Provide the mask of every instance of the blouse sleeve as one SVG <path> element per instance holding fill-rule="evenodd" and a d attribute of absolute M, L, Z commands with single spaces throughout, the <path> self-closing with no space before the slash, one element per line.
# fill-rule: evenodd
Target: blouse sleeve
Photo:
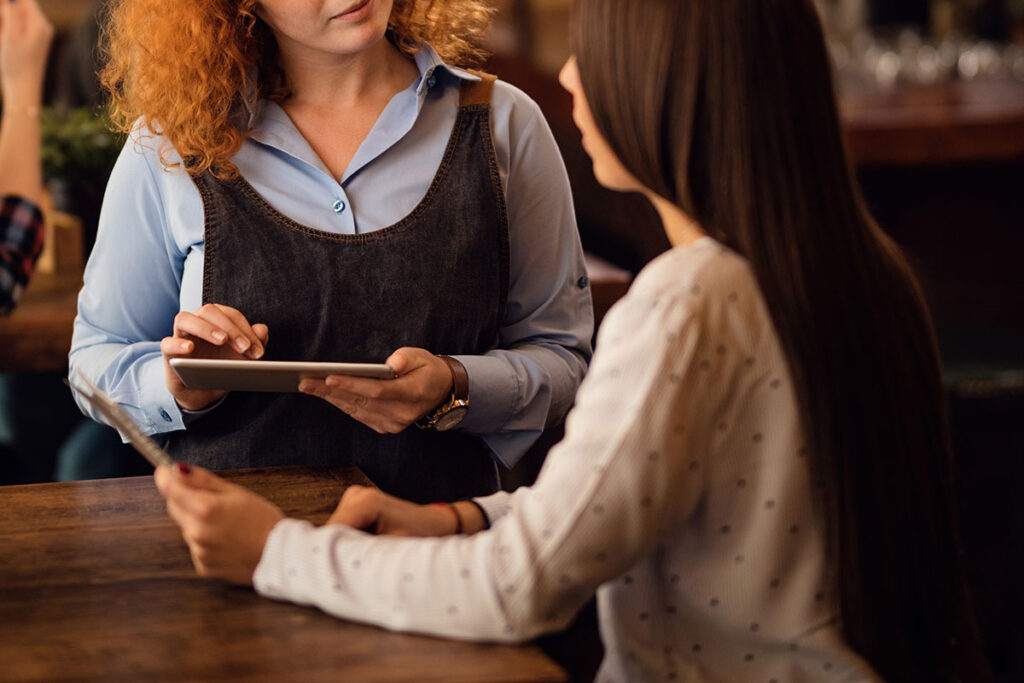
<path fill-rule="evenodd" d="M 509 508 L 490 530 L 473 535 L 423 539 L 376 537 L 342 526 L 315 527 L 303 521 L 283 520 L 272 531 L 253 579 L 262 595 L 316 606 L 331 614 L 392 629 L 470 639 L 513 641 L 565 627 L 599 585 L 621 574 L 656 547 L 665 534 L 691 516 L 702 496 L 712 426 L 730 364 L 710 351 L 696 295 L 670 295 L 656 287 L 640 287 L 640 283 L 606 318 L 592 367 L 567 422 L 566 439 L 552 450 L 535 486 L 495 500 Z"/>
<path fill-rule="evenodd" d="M 164 188 L 159 179 L 171 177 L 157 170 L 159 139 L 133 132 L 116 163 L 108 183 L 101 211 L 97 239 L 84 272 L 84 286 L 80 293 L 69 358 L 70 374 L 80 371 L 121 406 L 148 435 L 185 428 L 183 416 L 165 384 L 163 363 L 159 340 L 172 333 L 174 315 L 179 311 L 179 296 L 185 255 L 172 233 L 165 214 Z M 77 397 L 80 407 L 94 419 L 102 419 L 87 402 Z M 178 182 L 190 182 L 183 176 Z"/>
<path fill-rule="evenodd" d="M 14 309 L 29 280 L 36 261 L 42 250 L 44 237 L 43 218 L 39 208 L 32 202 L 17 196 L 5 196 L 0 199 L 0 315 L 7 315 Z"/>
<path fill-rule="evenodd" d="M 559 423 L 569 410 L 590 361 L 593 314 L 589 283 L 577 228 L 568 177 L 558 147 L 539 107 L 522 92 L 501 81 L 495 84 L 493 136 L 497 161 L 502 172 L 507 202 L 509 238 L 509 296 L 496 350 L 481 355 L 457 357 L 467 368 L 470 386 L 470 409 L 459 429 L 480 436 L 501 463 L 512 468 L 547 426 Z"/>

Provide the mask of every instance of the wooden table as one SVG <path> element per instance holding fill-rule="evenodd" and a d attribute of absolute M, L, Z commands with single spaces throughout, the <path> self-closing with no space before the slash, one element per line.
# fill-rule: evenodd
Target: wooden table
<path fill-rule="evenodd" d="M 399 634 L 338 620 L 317 610 L 260 598 L 250 589 L 198 577 L 192 569 L 187 550 L 150 477 L 0 488 L 0 679 L 5 681 L 138 680 L 395 681 L 564 681 L 565 673 L 534 646 L 516 647 L 466 643 Z M 227 477 L 268 497 L 290 514 L 322 524 L 349 483 L 367 483 L 361 472 L 352 466 L 332 468 L 280 468 L 231 472 Z"/>

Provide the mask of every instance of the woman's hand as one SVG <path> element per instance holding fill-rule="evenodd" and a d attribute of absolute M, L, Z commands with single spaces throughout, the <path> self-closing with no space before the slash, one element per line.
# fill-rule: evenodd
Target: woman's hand
<path fill-rule="evenodd" d="M 188 410 L 201 410 L 224 395 L 226 391 L 197 390 L 187 389 L 169 364 L 171 358 L 258 359 L 263 356 L 269 333 L 266 325 L 260 324 L 251 325 L 242 313 L 231 307 L 215 304 L 206 304 L 193 313 L 179 312 L 174 321 L 173 336 L 164 338 L 160 343 L 165 366 L 165 379 L 168 389 L 179 405 Z"/>
<path fill-rule="evenodd" d="M 443 536 L 456 533 L 457 519 L 451 509 L 443 505 L 419 505 L 389 495 L 375 488 L 352 485 L 343 494 L 339 504 L 327 524 L 342 524 L 380 535 L 409 536 Z M 462 522 L 464 533 L 474 533 L 484 528 L 484 520 L 476 506 L 467 502 L 454 503 Z"/>
<path fill-rule="evenodd" d="M 166 500 L 168 513 L 178 525 L 189 548 L 194 566 L 201 576 L 224 579 L 234 583 L 250 585 L 271 529 L 285 516 L 279 508 L 251 491 L 228 482 L 202 468 L 180 464 L 173 468 L 159 467 L 154 474 L 156 485 Z"/>
<path fill-rule="evenodd" d="M 337 375 L 328 377 L 324 380 L 306 379 L 299 384 L 299 391 L 322 398 L 360 422 L 382 434 L 402 432 L 416 421 L 439 406 L 452 393 L 453 377 L 446 361 L 424 349 L 405 347 L 394 352 L 386 362 L 396 374 L 396 380 L 378 380 Z"/>
<path fill-rule="evenodd" d="M 3 0 L 0 4 L 0 88 L 4 93 L 5 109 L 17 107 L 38 107 L 41 99 L 42 88 L 49 48 L 54 35 L 54 29 L 40 9 L 36 0 Z"/>

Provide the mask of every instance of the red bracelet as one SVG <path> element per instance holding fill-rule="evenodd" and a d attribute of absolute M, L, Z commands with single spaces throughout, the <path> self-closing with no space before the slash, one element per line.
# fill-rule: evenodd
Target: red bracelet
<path fill-rule="evenodd" d="M 437 502 L 435 503 L 430 503 L 431 506 L 436 506 L 448 508 L 454 514 L 456 521 L 456 525 L 455 534 L 463 534 L 463 521 L 461 515 L 452 503 L 444 502 Z"/>

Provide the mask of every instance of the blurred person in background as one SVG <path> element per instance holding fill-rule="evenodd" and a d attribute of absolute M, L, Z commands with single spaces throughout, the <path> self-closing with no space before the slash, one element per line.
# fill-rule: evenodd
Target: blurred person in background
<path fill-rule="evenodd" d="M 7 315 L 14 309 L 30 278 L 44 241 L 44 219 L 39 207 L 44 192 L 40 156 L 40 120 L 45 72 L 54 30 L 35 0 L 3 0 L 0 4 L 0 91 L 4 95 L 0 128 L 0 314 Z M 0 485 L 144 474 L 150 471 L 129 448 L 122 445 L 115 430 L 90 420 L 82 420 L 59 376 L 49 373 L 0 373 Z"/>
<path fill-rule="evenodd" d="M 8 315 L 17 304 L 31 275 L 35 262 L 42 250 L 44 238 L 43 216 L 39 207 L 43 192 L 40 153 L 40 112 L 46 63 L 54 31 L 35 0 L 0 1 L 0 91 L 3 97 L 0 124 L 0 315 Z M 17 447 L 15 421 L 9 416 L 14 397 L 5 397 L 6 379 L 0 376 L 0 484 L 22 481 L 24 470 L 36 468 L 31 454 L 22 454 Z"/>
<path fill-rule="evenodd" d="M 43 244 L 43 217 L 39 207 L 43 192 L 40 155 L 40 116 L 43 82 L 48 54 L 54 31 L 35 0 L 8 0 L 0 3 L 0 90 L 3 96 L 2 120 L 0 124 L 0 278 L 0 316 L 12 311 L 27 283 Z"/>

